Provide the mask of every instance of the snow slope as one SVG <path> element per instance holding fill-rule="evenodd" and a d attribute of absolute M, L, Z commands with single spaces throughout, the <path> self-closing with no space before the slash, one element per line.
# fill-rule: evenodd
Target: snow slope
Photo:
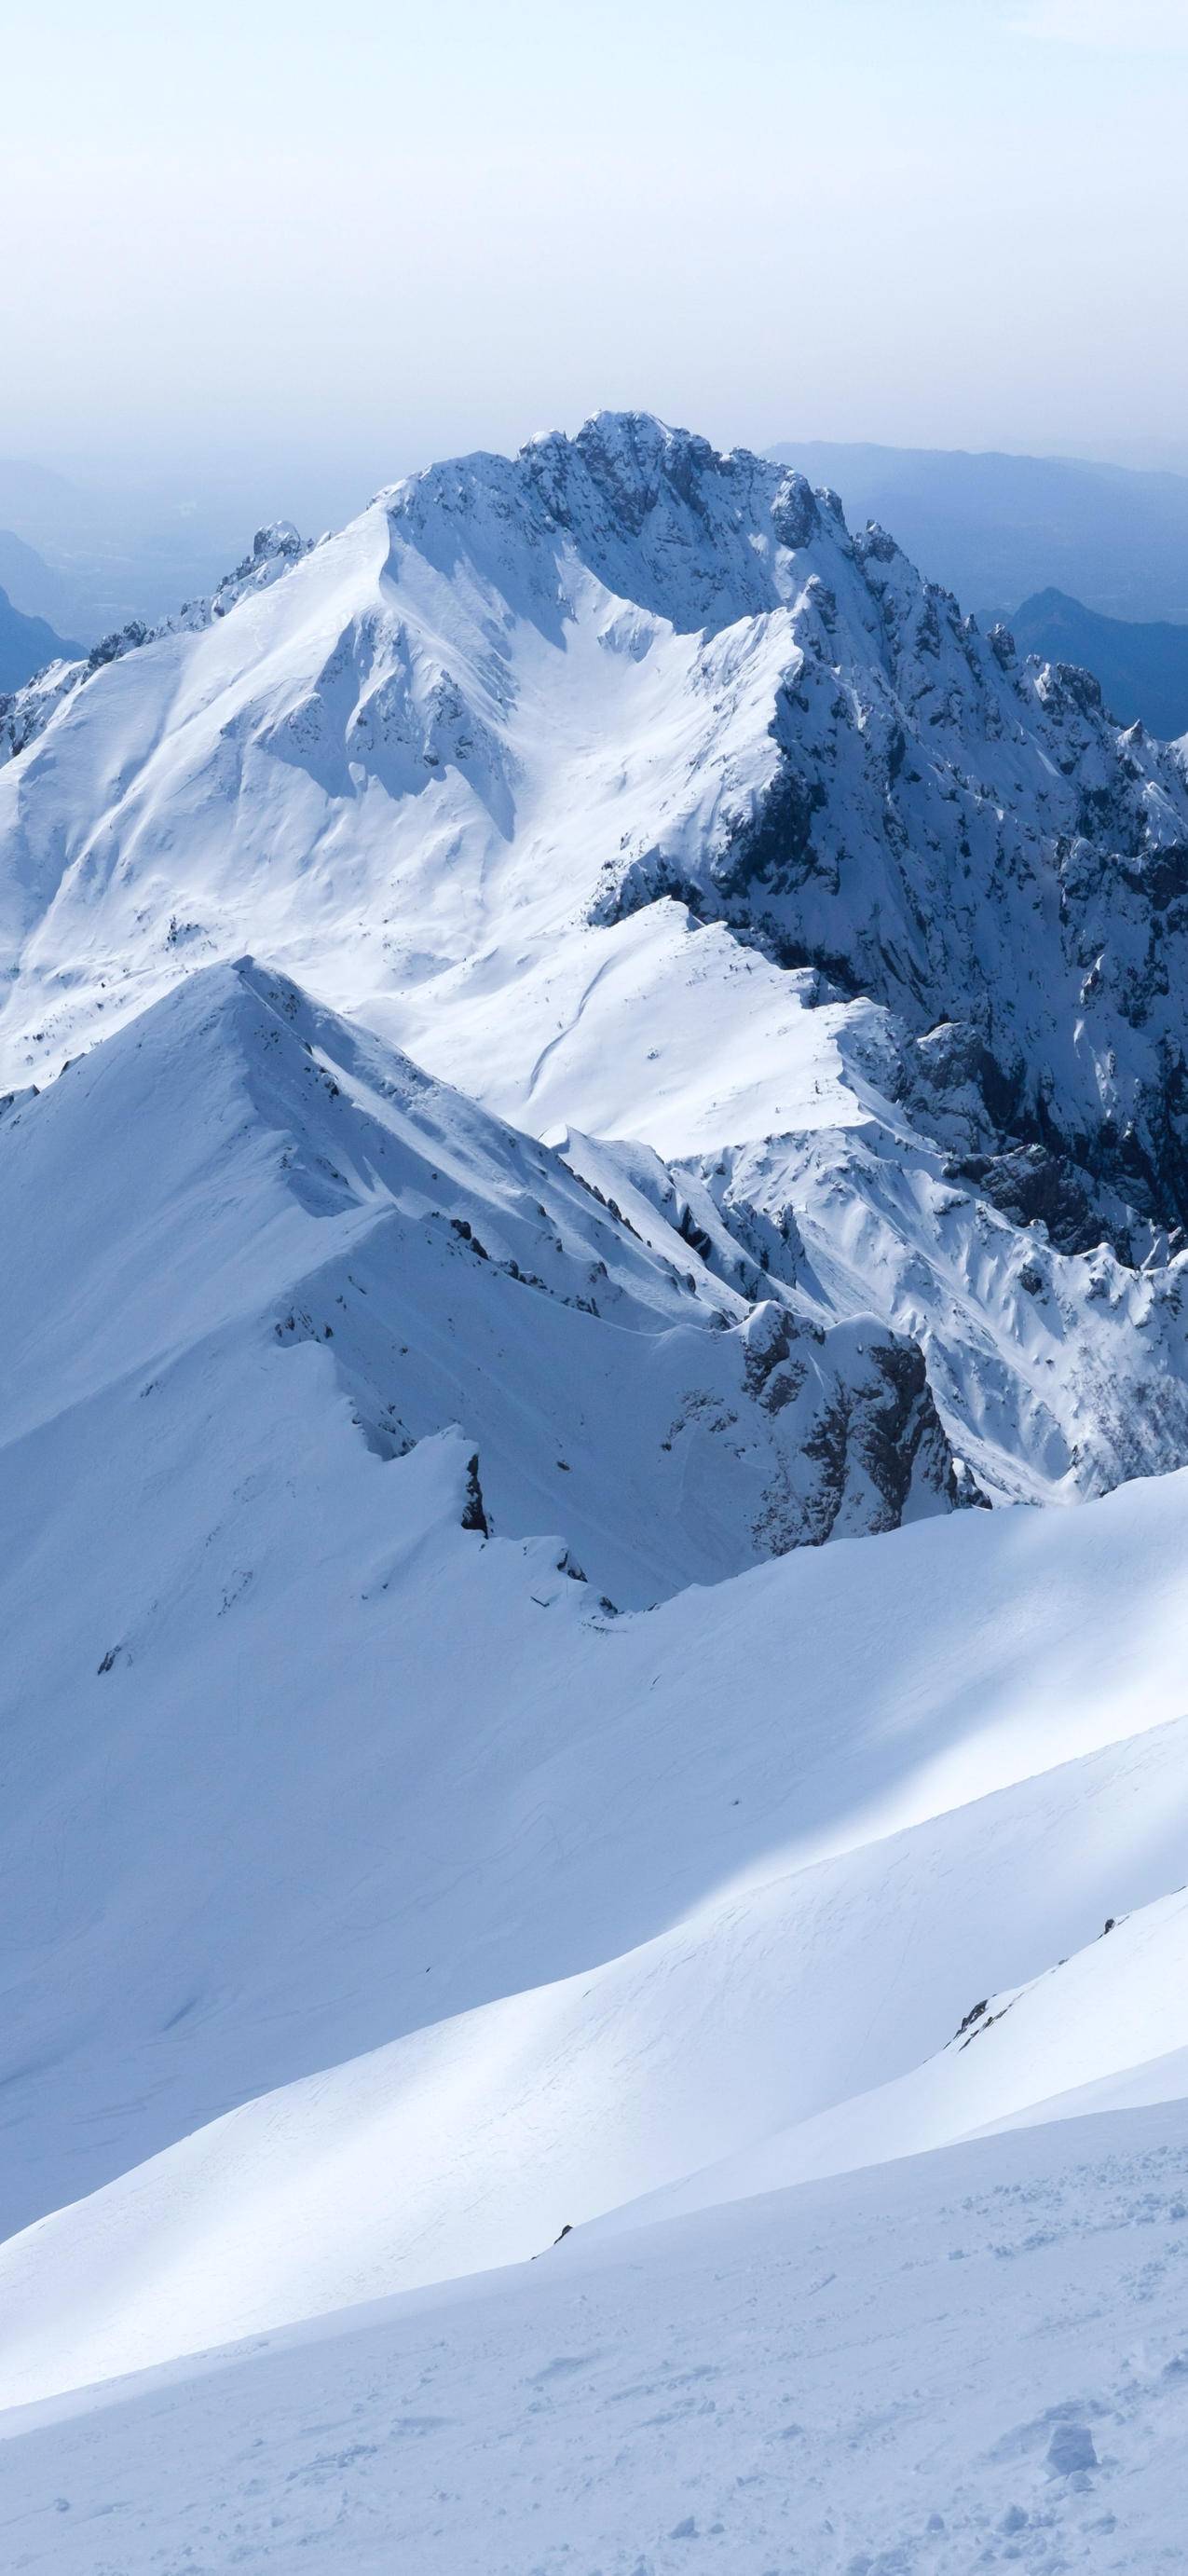
<path fill-rule="evenodd" d="M 1188 1988 L 1185 1981 L 1188 1896 L 1183 1887 L 1119 1920 L 1109 1916 L 1097 1941 L 1023 1986 L 974 2003 L 944 2050 L 910 2073 L 822 2112 L 738 2155 L 609 2215 L 601 2224 L 615 2230 L 897 2158 L 982 2133 L 1109 2110 L 1182 2100 L 1188 2093 Z"/>
<path fill-rule="evenodd" d="M 1185 1763 L 1184 1477 L 1137 1484 L 1074 1515 L 962 1515 L 887 1537 L 805 1552 L 619 1622 L 599 1619 L 542 1544 L 480 1543 L 457 1528 L 464 1453 L 430 1443 L 389 1467 L 332 1453 L 317 1479 L 346 1556 L 295 1553 L 289 1581 L 263 1580 L 226 1614 L 180 1602 L 181 1637 L 150 1633 L 79 1697 L 77 1648 L 62 1716 L 29 1743 L 30 1811 L 14 1815 L 5 1874 L 33 2073 L 7 2089 L 12 2180 L 50 2204 L 173 2137 L 183 2141 L 3 2248 L 2 2387 L 10 2400 L 425 2280 L 523 2257 L 557 2234 L 912 2073 L 982 1998 L 1026 1982 L 1180 1880 Z M 1183 2044 L 1174 1977 L 1126 2056 L 1124 2012 L 1087 2043 L 1077 2082 Z M 1018 2108 L 1018 2078 L 994 2030 L 970 2054 L 1000 2085 L 940 2130 L 951 2135 Z M 269 2073 L 303 2079 L 182 2136 Z M 383 2033 L 389 2044 L 324 2072 L 331 2054 Z M 91 1746 L 114 1689 L 121 1731 Z M 60 1853 L 60 1879 L 45 1897 L 45 1850 Z"/>
<path fill-rule="evenodd" d="M 13 2564 L 37 2576 L 257 2565 L 273 2576 L 299 2565 L 329 2576 L 454 2576 L 465 2567 L 492 2576 L 680 2576 L 689 2569 L 758 2576 L 967 2576 L 976 2565 L 1148 2576 L 1182 2558 L 1187 2116 L 1183 2106 L 1055 2126 L 786 2192 L 597 2244 L 575 2236 L 536 2264 L 353 2311 L 162 2372 L 0 2418 L 0 2523 Z"/>

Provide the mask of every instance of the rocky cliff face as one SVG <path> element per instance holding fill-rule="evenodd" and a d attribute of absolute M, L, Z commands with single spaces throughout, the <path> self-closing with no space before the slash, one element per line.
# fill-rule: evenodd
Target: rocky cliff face
<path fill-rule="evenodd" d="M 4 1292 L 12 1397 L 1 1432 L 15 1443 L 47 1416 L 114 1397 L 134 1461 L 153 1436 L 145 1399 L 198 1346 L 213 1380 L 229 1331 L 300 1409 L 302 1387 L 329 1377 L 363 1449 L 386 1463 L 461 1425 L 471 1460 L 459 1515 L 464 1529 L 504 1539 L 555 1533 L 550 1570 L 587 1585 L 591 1616 L 642 1606 L 694 1583 L 712 1583 L 796 1546 L 877 1531 L 950 1510 L 963 1497 L 918 1349 L 874 1319 L 823 1321 L 801 1297 L 757 1301 L 714 1272 L 678 1228 L 659 1225 L 651 1242 L 554 1153 L 487 1114 L 247 958 L 197 973 L 41 1094 L 0 1117 L 0 1203 L 11 1252 Z"/>
<path fill-rule="evenodd" d="M 833 495 L 814 495 L 799 477 L 711 458 L 692 441 L 659 464 L 691 516 L 712 532 L 715 515 L 691 496 L 705 483 L 735 491 L 757 557 L 775 541 L 772 584 L 787 608 L 789 651 L 770 706 L 771 773 L 727 810 L 695 854 L 684 833 L 624 852 L 600 898 L 600 917 L 614 918 L 668 890 L 723 918 L 786 965 L 816 964 L 845 992 L 871 994 L 897 1012 L 917 1043 L 904 1054 L 903 1088 L 919 1089 L 935 1122 L 985 1158 L 1025 1145 L 1043 1158 L 1042 1212 L 1072 1242 L 1087 1220 L 1063 1161 L 1115 1192 L 1143 1219 L 1179 1228 L 1188 1212 L 1188 1089 L 1179 994 L 1188 952 L 1188 790 L 1181 751 L 1109 720 L 1095 679 L 1069 666 L 1020 660 L 1004 628 L 983 636 L 950 595 L 923 580 L 884 531 L 872 526 L 851 538 Z M 1125 1214 L 1094 1196 L 1123 1249 L 1130 1241 Z M 1010 1169 L 991 1188 L 1010 1191 Z"/>

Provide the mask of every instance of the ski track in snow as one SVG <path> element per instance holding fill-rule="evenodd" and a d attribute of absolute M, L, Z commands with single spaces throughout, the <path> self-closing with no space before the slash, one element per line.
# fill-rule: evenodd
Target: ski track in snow
<path fill-rule="evenodd" d="M 608 957 L 600 964 L 584 987 L 572 1018 L 559 1029 L 555 1037 L 548 1041 L 537 1056 L 529 1071 L 525 1092 L 525 1106 L 532 1097 L 549 1060 L 559 1048 L 572 1038 L 599 984 L 612 968 L 615 961 Z"/>

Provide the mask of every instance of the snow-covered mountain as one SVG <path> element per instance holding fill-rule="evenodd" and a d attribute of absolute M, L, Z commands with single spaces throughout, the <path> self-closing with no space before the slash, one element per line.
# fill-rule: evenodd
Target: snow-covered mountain
<path fill-rule="evenodd" d="M 1188 1457 L 1181 1264 L 1183 1059 L 1177 993 L 1188 791 L 1179 754 L 1109 725 L 1083 676 L 1013 660 L 1004 637 L 985 639 L 874 530 L 852 540 L 834 503 L 780 469 L 635 418 L 608 417 L 507 460 L 478 456 L 413 479 L 312 551 L 284 528 L 266 532 L 220 593 L 98 666 L 59 666 L 12 708 L 9 738 L 25 746 L 0 775 L 0 906 L 11 964 L 0 1025 L 5 1082 L 26 1088 L 210 959 L 260 954 L 516 1125 L 557 1142 L 571 1132 L 645 1146 L 679 1171 L 652 1175 L 649 1196 L 692 1199 L 748 1295 L 757 1260 L 831 1322 L 872 1314 L 922 1347 L 946 1430 L 970 1478 L 992 1497 L 1064 1499 Z"/>
<path fill-rule="evenodd" d="M 1084 2200 L 1110 2351 L 1074 2403 L 1064 2341 L 1045 2313 L 1026 2422 L 1012 2391 L 1022 2292 L 952 2290 L 939 2313 L 969 2385 L 994 2320 L 977 2471 L 952 2541 L 881 2541 L 886 2569 L 966 2570 L 975 2534 L 1054 2529 L 996 2492 L 997 2463 L 1035 2455 L 1069 2516 L 1141 2422 L 1121 2393 L 1144 2288 L 1095 2239 L 1145 2212 L 1170 2266 L 1183 2145 L 1188 1435 L 1181 920 L 1188 782 L 1179 751 L 1112 728 L 1084 675 L 1022 663 L 795 475 L 636 418 L 601 417 L 576 438 L 434 468 L 317 545 L 269 530 L 213 599 L 47 673 L 10 703 L 0 790 L 0 908 L 7 944 L 0 1127 L 0 1665 L 6 1787 L 0 1823 L 0 2404 L 59 2412 L 0 2420 L 0 2477 L 42 2547 L 37 2459 L 72 2457 L 61 2392 L 166 2365 L 194 2457 L 203 2348 L 253 2336 L 211 2404 L 275 2425 L 274 2454 L 197 2523 L 176 2498 L 153 2506 L 157 2551 L 228 2552 L 300 2547 L 279 2490 L 304 2474 L 282 2392 L 351 2422 L 450 2319 L 489 2356 L 449 2401 L 504 2432 L 486 2380 L 520 2369 L 546 2411 L 573 2372 L 586 2490 L 608 2473 L 591 2316 L 617 2314 L 647 2388 L 700 2367 L 673 2322 L 688 2277 L 721 2376 L 771 2263 L 846 2336 L 864 2335 L 863 2404 L 876 2422 L 932 2332 L 881 2241 L 949 2244 L 958 2211 L 992 2271 L 997 2192 L 1055 2210 L 1047 2281 L 1065 2315 Z M 666 2576 L 700 2540 L 748 2576 L 777 2564 L 771 2516 L 688 2504 L 642 2534 L 637 2470 L 603 2567 Z M 438 2517 L 416 2564 L 561 2569 L 562 2540 L 499 2542 Z M 332 2445 L 344 2565 L 402 2563 L 389 2503 L 361 2552 L 352 2503 L 384 2445 Z M 876 2536 L 848 2504 L 805 2566 L 871 2570 Z M 113 2477 L 156 2419 L 153 2385 L 121 2410 Z M 839 2421 L 838 2369 L 813 2377 L 810 2331 L 796 2369 Z M 765 2305 L 755 2407 L 781 2363 Z M 440 2286 L 538 2256 L 500 2290 Z M 82 2559 L 117 2501 L 90 2486 Z M 431 2446 L 438 2504 L 465 2473 Z M 907 2340 L 872 2359 L 876 2313 Z M 702 2473 L 665 2433 L 679 2489 Z"/>
<path fill-rule="evenodd" d="M 14 878 L 5 910 L 22 986 L 7 1014 L 9 1047 L 49 1050 L 97 1010 L 126 1006 L 123 985 L 167 978 L 161 945 L 283 932 L 285 948 L 349 947 L 349 998 L 484 955 L 512 912 L 612 919 L 668 890 L 764 939 L 783 963 L 811 961 L 904 1013 L 922 1049 L 918 1075 L 985 1133 L 1060 1145 L 1164 1225 L 1184 1214 L 1180 1029 L 1160 1004 L 1173 989 L 1188 841 L 1188 787 L 1178 755 L 1108 722 L 1092 681 L 1062 665 L 1016 664 L 1008 636 L 985 637 L 873 527 L 852 539 L 836 502 L 791 473 L 635 417 L 603 416 L 576 437 L 539 439 L 512 462 L 482 455 L 415 477 L 306 559 L 291 532 L 269 532 L 220 594 L 70 691 L 67 713 L 9 786 L 4 823 Z M 83 994 L 46 1015 L 51 964 L 82 969 Z M 35 729 L 18 701 L 9 724 L 15 744 Z"/>

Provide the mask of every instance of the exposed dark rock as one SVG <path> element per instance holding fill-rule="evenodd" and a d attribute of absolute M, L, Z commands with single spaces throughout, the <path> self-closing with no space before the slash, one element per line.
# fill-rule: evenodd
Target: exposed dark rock
<path fill-rule="evenodd" d="M 461 1525 L 464 1530 L 478 1533 L 486 1537 L 490 1534 L 479 1478 L 479 1460 L 476 1453 L 468 1462 L 466 1493 Z"/>

